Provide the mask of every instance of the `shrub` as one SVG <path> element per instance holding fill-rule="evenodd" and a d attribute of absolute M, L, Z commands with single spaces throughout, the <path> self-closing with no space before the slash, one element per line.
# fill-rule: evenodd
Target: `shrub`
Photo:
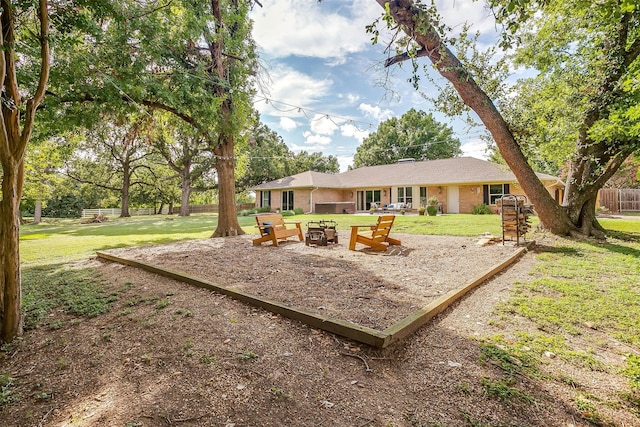
<path fill-rule="evenodd" d="M 483 203 L 474 206 L 472 212 L 472 214 L 476 215 L 480 215 L 493 214 L 493 212 L 491 208 L 487 205 Z"/>
<path fill-rule="evenodd" d="M 304 212 L 302 208 L 296 208 L 293 210 L 294 214 L 299 215 L 304 214 Z"/>
<path fill-rule="evenodd" d="M 259 209 L 253 208 L 255 209 L 251 209 L 247 210 L 247 209 L 240 211 L 239 215 L 242 216 L 247 216 L 257 214 L 255 213 L 259 212 Z"/>
<path fill-rule="evenodd" d="M 284 210 L 286 211 L 282 211 L 281 214 L 283 217 L 287 217 L 294 216 L 295 214 L 294 212 L 289 210 Z"/>
<path fill-rule="evenodd" d="M 262 206 L 264 207 L 256 208 L 256 212 L 261 213 L 266 213 L 271 211 L 271 207 L 269 206 Z"/>
<path fill-rule="evenodd" d="M 80 218 L 83 207 L 84 201 L 81 197 L 74 194 L 66 194 L 64 195 L 60 195 L 54 196 L 46 202 L 46 207 L 43 208 L 43 216 L 51 218 Z"/>
<path fill-rule="evenodd" d="M 436 196 L 430 196 L 427 200 L 428 207 L 429 206 L 438 206 L 439 202 L 440 204 L 438 197 Z"/>

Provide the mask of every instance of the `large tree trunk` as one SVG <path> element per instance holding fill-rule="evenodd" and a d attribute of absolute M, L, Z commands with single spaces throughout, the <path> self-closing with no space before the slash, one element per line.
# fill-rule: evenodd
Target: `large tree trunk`
<path fill-rule="evenodd" d="M 20 171 L 23 166 L 22 162 L 10 164 L 3 163 L 2 199 L 0 203 L 0 235 L 2 239 L 0 247 L 0 267 L 2 286 L 0 293 L 0 341 L 9 342 L 15 337 L 22 334 L 23 328 L 21 312 L 21 288 L 19 246 L 19 207 L 21 195 L 21 186 L 20 182 L 22 175 Z"/>
<path fill-rule="evenodd" d="M 182 174 L 181 189 L 181 204 L 180 209 L 179 216 L 190 216 L 190 208 L 189 201 L 191 190 L 191 183 L 188 172 L 184 171 L 186 172 Z"/>
<path fill-rule="evenodd" d="M 233 116 L 234 112 L 231 91 L 227 85 L 218 84 L 214 88 L 217 97 L 222 100 L 221 106 L 220 123 L 218 133 L 218 141 L 213 150 L 216 157 L 216 168 L 218 175 L 219 203 L 218 223 L 212 237 L 218 237 L 233 236 L 245 234 L 239 224 L 236 211 L 235 194 L 234 148 L 234 133 Z M 215 74 L 220 81 L 228 81 L 230 63 L 224 58 L 224 37 L 219 38 L 210 46 Z M 218 28 L 222 28 L 223 23 L 220 0 L 211 0 L 212 12 L 215 19 L 219 24 Z"/>
<path fill-rule="evenodd" d="M 239 224 L 236 209 L 235 179 L 233 155 L 233 143 L 227 142 L 219 146 L 215 151 L 218 156 L 218 160 L 216 163 L 216 168 L 218 176 L 219 204 L 218 221 L 217 228 L 211 237 L 218 237 L 233 236 L 245 234 Z"/>
<path fill-rule="evenodd" d="M 131 171 L 129 165 L 125 163 L 123 166 L 123 182 L 121 190 L 121 212 L 120 217 L 130 217 L 129 206 L 129 196 L 131 181 Z"/>
<path fill-rule="evenodd" d="M 604 231 L 596 218 L 595 211 L 598 192 L 612 176 L 616 173 L 633 150 L 627 147 L 616 150 L 612 150 L 610 145 L 605 141 L 597 142 L 591 141 L 588 137 L 588 130 L 596 121 L 599 116 L 599 110 L 593 110 L 587 113 L 584 123 L 578 137 L 577 145 L 574 156 L 567 178 L 563 204 L 567 209 L 571 220 L 585 235 L 604 236 Z"/>

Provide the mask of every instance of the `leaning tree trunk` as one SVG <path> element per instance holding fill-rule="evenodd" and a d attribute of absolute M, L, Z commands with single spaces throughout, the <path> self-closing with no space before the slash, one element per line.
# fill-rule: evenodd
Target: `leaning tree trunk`
<path fill-rule="evenodd" d="M 391 14 L 395 21 L 403 27 L 404 31 L 422 47 L 415 55 L 429 57 L 438 72 L 452 84 L 465 104 L 476 112 L 494 139 L 502 156 L 516 177 L 519 183 L 533 204 L 543 225 L 552 232 L 559 235 L 580 234 L 580 230 L 571 222 L 566 210 L 559 206 L 546 189 L 526 160 L 507 124 L 489 97 L 478 85 L 470 75 L 464 66 L 443 42 L 429 17 L 421 10 L 417 8 L 412 0 L 399 0 L 395 1 L 375 0 L 384 8 L 388 5 Z M 406 53 L 389 59 L 385 65 L 391 65 L 410 58 Z"/>
<path fill-rule="evenodd" d="M 592 191 L 585 191 L 584 184 L 595 176 L 584 170 L 578 183 L 582 188 L 578 191 L 570 186 L 565 193 L 573 201 L 560 207 L 538 178 L 526 159 L 504 119 L 491 100 L 473 79 L 459 60 L 446 46 L 424 12 L 415 7 L 413 0 L 400 0 L 388 2 L 384 0 L 376 0 L 383 8 L 388 3 L 390 12 L 396 22 L 403 26 L 404 31 L 421 46 L 416 56 L 428 56 L 440 74 L 452 84 L 466 105 L 477 113 L 495 141 L 500 153 L 533 204 L 543 226 L 554 234 L 580 236 L 601 235 L 599 225 L 595 219 L 595 198 L 598 190 L 609 177 L 600 174 L 593 183 L 589 183 Z M 389 59 L 386 65 L 390 65 L 410 58 L 405 54 Z M 612 174 L 617 168 L 613 161 L 608 167 Z"/>
<path fill-rule="evenodd" d="M 606 70 L 601 70 L 600 86 L 590 94 L 589 107 L 583 116 L 573 161 L 567 178 L 563 206 L 559 206 L 538 180 L 514 139 L 507 125 L 491 101 L 473 80 L 464 67 L 443 43 L 427 14 L 415 6 L 413 0 L 401 0 L 393 1 L 375 0 L 383 7 L 388 7 L 393 19 L 422 47 L 411 57 L 428 56 L 443 77 L 451 82 L 465 104 L 475 111 L 492 135 L 502 155 L 527 195 L 533 203 L 543 225 L 556 234 L 565 235 L 604 237 L 604 230 L 598 222 L 595 213 L 597 194 L 609 178 L 613 176 L 637 145 L 623 140 L 592 140 L 588 135 L 598 121 L 608 118 L 617 105 L 627 101 L 623 97 L 622 83 L 640 55 L 640 41 L 635 30 L 637 18 L 637 9 L 616 15 L 619 20 L 612 31 L 604 38 L 602 47 L 606 57 Z M 388 65 L 410 58 L 409 53 L 404 53 L 388 60 Z M 611 2 L 612 11 L 619 12 L 619 4 Z"/>
<path fill-rule="evenodd" d="M 21 287 L 19 245 L 19 209 L 21 194 L 21 188 L 20 181 L 22 177 L 23 161 L 16 162 L 3 162 L 2 199 L 0 203 L 0 236 L 2 236 L 0 247 L 1 277 L 3 287 L 0 291 L 0 342 L 9 342 L 15 337 L 21 335 L 23 330 L 23 325 L 21 313 Z"/>

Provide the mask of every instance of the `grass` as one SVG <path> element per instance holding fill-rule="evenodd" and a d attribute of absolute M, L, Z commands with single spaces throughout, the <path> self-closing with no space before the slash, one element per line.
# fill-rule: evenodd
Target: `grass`
<path fill-rule="evenodd" d="M 537 263 L 531 279 L 514 285 L 510 299 L 498 306 L 497 313 L 501 318 L 500 322 L 507 322 L 515 316 L 525 317 L 532 322 L 538 332 L 520 332 L 506 340 L 501 336 L 485 338 L 481 344 L 482 356 L 501 368 L 510 379 L 512 371 L 532 377 L 539 365 L 555 357 L 583 369 L 625 375 L 629 385 L 629 393 L 621 393 L 620 397 L 633 412 L 640 413 L 640 357 L 633 354 L 620 354 L 618 361 L 598 357 L 599 348 L 609 348 L 611 341 L 617 341 L 631 349 L 640 349 L 640 220 L 602 220 L 603 226 L 613 231 L 606 242 L 591 240 L 580 241 L 558 238 L 553 245 L 537 247 Z M 603 397 L 591 396 L 587 398 L 577 390 L 573 403 L 576 410 L 588 421 L 598 423 L 602 421 L 598 407 L 612 404 Z M 571 378 L 556 376 L 554 380 L 565 383 L 574 382 Z M 491 392 L 501 396 L 500 389 L 490 388 Z M 535 369 L 522 369 L 531 366 Z"/>
<path fill-rule="evenodd" d="M 508 404 L 514 401 L 527 404 L 533 403 L 534 399 L 526 393 L 522 392 L 517 389 L 510 386 L 510 383 L 502 380 L 494 381 L 484 377 L 481 382 L 486 394 L 490 397 L 498 399 Z"/>
<path fill-rule="evenodd" d="M 19 398 L 13 390 L 12 386 L 14 385 L 14 379 L 7 374 L 3 372 L 0 376 L 0 409 L 4 406 Z"/>
<path fill-rule="evenodd" d="M 48 325 L 55 330 L 62 326 L 61 321 L 56 319 L 49 322 L 48 313 L 55 309 L 62 309 L 65 313 L 89 317 L 94 317 L 109 310 L 112 303 L 118 299 L 117 295 L 104 295 L 99 276 L 92 269 L 73 269 L 63 264 L 40 265 L 22 268 L 24 325 L 26 329 L 32 329 L 42 325 Z"/>
<path fill-rule="evenodd" d="M 187 217 L 150 216 L 146 217 L 114 218 L 104 223 L 92 224 L 81 224 L 79 220 L 46 220 L 38 225 L 26 224 L 21 227 L 21 260 L 23 266 L 38 265 L 67 262 L 71 260 L 93 256 L 97 251 L 130 246 L 149 245 L 188 240 L 209 238 L 217 227 L 217 214 L 201 214 Z M 439 235 L 474 236 L 486 232 L 499 236 L 501 232 L 499 215 L 469 215 L 462 214 L 431 217 L 411 215 L 397 215 L 393 231 L 402 233 Z M 288 216 L 287 221 L 300 221 L 305 229 L 307 222 L 328 219 L 336 220 L 343 236 L 347 237 L 346 230 L 350 230 L 350 225 L 374 223 L 377 216 L 345 215 L 312 215 Z M 256 234 L 255 219 L 249 216 L 239 216 L 238 220 L 243 230 L 249 234 Z M 534 227 L 538 221 L 534 218 Z"/>
<path fill-rule="evenodd" d="M 199 215 L 190 217 L 177 217 L 155 216 L 111 219 L 105 223 L 95 224 L 81 224 L 79 220 L 61 220 L 50 222 L 46 220 L 38 225 L 28 224 L 21 227 L 20 245 L 22 265 L 38 265 L 56 262 L 65 262 L 94 255 L 96 251 L 129 246 L 158 244 L 184 240 L 207 238 L 214 232 L 217 222 L 217 215 Z M 250 218 L 241 218 L 241 225 L 248 225 Z"/>
<path fill-rule="evenodd" d="M 606 331 L 623 342 L 638 347 L 640 346 L 640 330 L 637 325 L 640 314 L 640 244 L 627 244 L 611 241 L 604 243 L 583 243 L 571 241 L 569 247 L 564 244 L 551 248 L 545 248 L 537 257 L 540 262 L 536 267 L 537 279 L 516 285 L 514 298 L 503 309 L 528 317 L 544 330 L 552 333 L 556 331 L 572 335 L 580 335 L 585 328 Z"/>

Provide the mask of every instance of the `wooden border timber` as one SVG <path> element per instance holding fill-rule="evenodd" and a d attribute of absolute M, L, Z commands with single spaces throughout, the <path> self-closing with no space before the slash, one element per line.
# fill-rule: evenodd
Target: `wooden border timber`
<path fill-rule="evenodd" d="M 495 265 L 478 277 L 469 281 L 460 288 L 450 291 L 421 309 L 414 312 L 383 331 L 386 335 L 385 343 L 385 347 L 392 343 L 401 339 L 414 332 L 431 319 L 446 309 L 452 304 L 461 298 L 467 293 L 506 268 L 522 256 L 535 242 L 529 242 L 526 247 L 521 247 L 513 254 L 502 262 Z"/>
<path fill-rule="evenodd" d="M 529 242 L 528 246 L 519 248 L 516 252 L 475 279 L 470 280 L 460 288 L 449 292 L 421 309 L 416 311 L 402 319 L 383 331 L 377 330 L 339 319 L 334 319 L 316 314 L 303 309 L 295 309 L 274 301 L 266 299 L 215 284 L 206 280 L 178 272 L 161 268 L 156 266 L 102 252 L 97 252 L 97 257 L 110 261 L 143 269 L 143 270 L 225 295 L 229 296 L 235 299 L 264 309 L 290 319 L 299 321 L 312 327 L 336 334 L 378 348 L 384 348 L 411 334 L 463 296 L 468 292 L 510 265 L 523 255 L 534 242 Z"/>
<path fill-rule="evenodd" d="M 182 273 L 165 269 L 137 261 L 116 256 L 102 252 L 97 252 L 97 256 L 104 259 L 139 268 L 166 277 L 229 296 L 240 301 L 245 302 L 291 319 L 299 321 L 312 327 L 330 332 L 376 347 L 383 347 L 385 336 L 383 332 L 346 321 L 326 317 L 301 309 L 295 309 L 282 304 L 218 285 L 208 281 Z"/>

